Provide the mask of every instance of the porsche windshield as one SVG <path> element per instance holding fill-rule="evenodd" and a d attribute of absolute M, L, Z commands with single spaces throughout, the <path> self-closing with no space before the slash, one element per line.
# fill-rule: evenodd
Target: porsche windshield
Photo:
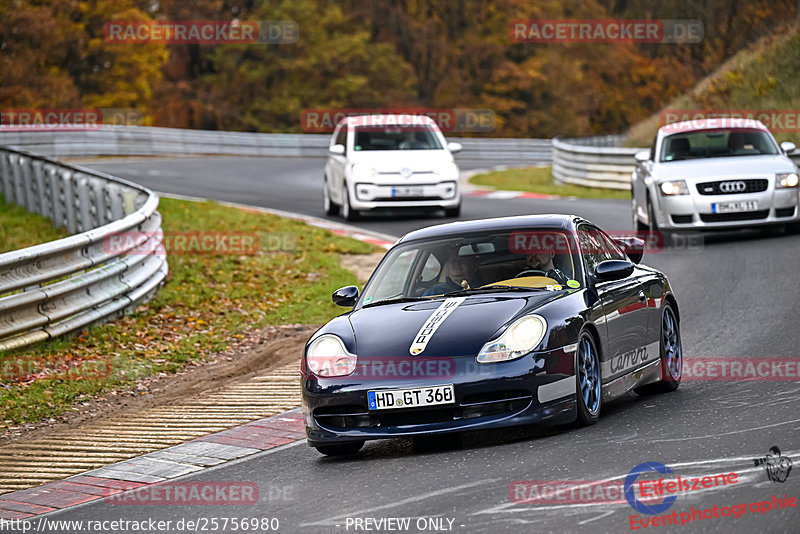
<path fill-rule="evenodd" d="M 368 305 L 388 300 L 425 298 L 451 294 L 460 294 L 493 290 L 556 290 L 579 287 L 577 272 L 578 259 L 573 239 L 565 232 L 549 229 L 506 232 L 497 232 L 461 237 L 440 238 L 411 242 L 391 250 L 374 274 L 364 291 L 363 304 Z"/>

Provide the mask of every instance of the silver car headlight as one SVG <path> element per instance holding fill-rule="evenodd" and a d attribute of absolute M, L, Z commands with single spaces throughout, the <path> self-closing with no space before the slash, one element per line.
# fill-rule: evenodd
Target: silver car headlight
<path fill-rule="evenodd" d="M 776 186 L 779 188 L 789 188 L 798 187 L 800 180 L 797 173 L 792 172 L 790 173 L 780 173 L 776 174 Z"/>
<path fill-rule="evenodd" d="M 661 183 L 659 187 L 661 194 L 664 196 L 689 195 L 689 190 L 687 185 L 684 180 L 676 180 L 672 181 L 666 181 Z"/>
<path fill-rule="evenodd" d="M 348 352 L 345 347 L 343 342 L 338 336 L 330 334 L 324 334 L 315 339 L 309 346 L 306 355 L 306 363 L 309 370 L 314 374 L 321 377 L 345 376 L 353 373 L 356 368 L 357 356 Z"/>
<path fill-rule="evenodd" d="M 518 319 L 510 326 L 496 339 L 485 344 L 476 358 L 479 363 L 489 363 L 513 360 L 531 352 L 543 339 L 547 329 L 547 324 L 544 318 L 538 315 L 530 315 Z"/>

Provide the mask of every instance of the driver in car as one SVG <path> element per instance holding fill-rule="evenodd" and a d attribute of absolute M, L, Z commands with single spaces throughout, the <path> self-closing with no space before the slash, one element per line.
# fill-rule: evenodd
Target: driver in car
<path fill-rule="evenodd" d="M 474 288 L 483 285 L 478 269 L 478 262 L 474 256 L 459 256 L 456 250 L 444 264 L 443 271 L 445 275 L 445 282 L 437 284 L 424 291 L 423 296 L 439 295 L 455 291 Z"/>
<path fill-rule="evenodd" d="M 526 269 L 521 272 L 517 277 L 526 276 L 545 276 L 554 279 L 560 284 L 565 284 L 568 278 L 561 270 L 556 268 L 553 261 L 556 253 L 550 252 L 529 253 L 526 258 Z"/>

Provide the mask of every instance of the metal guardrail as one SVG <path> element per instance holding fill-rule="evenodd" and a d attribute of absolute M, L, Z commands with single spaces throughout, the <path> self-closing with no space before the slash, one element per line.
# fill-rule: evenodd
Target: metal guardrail
<path fill-rule="evenodd" d="M 643 149 L 608 146 L 619 142 L 621 138 L 614 136 L 602 138 L 602 141 L 591 142 L 592 138 L 563 140 L 557 138 L 552 140 L 553 152 L 553 161 L 552 172 L 557 183 L 566 183 L 588 187 L 600 187 L 624 190 L 630 190 L 631 174 L 635 167 L 634 154 Z"/>
<path fill-rule="evenodd" d="M 600 187 L 624 190 L 630 190 L 631 174 L 635 170 L 636 164 L 633 156 L 638 152 L 649 148 L 624 147 L 618 146 L 625 141 L 625 136 L 602 136 L 604 137 L 569 139 L 553 139 L 553 176 L 558 183 L 567 183 L 589 187 Z M 800 165 L 800 153 L 789 155 L 796 165 Z"/>
<path fill-rule="evenodd" d="M 0 144 L 29 150 L 38 154 L 61 157 L 144 155 L 160 156 L 213 154 L 255 156 L 327 157 L 330 138 L 329 134 L 276 134 L 196 130 L 153 127 L 119 126 L 103 126 L 95 130 L 70 131 L 0 132 Z M 552 149 L 549 139 L 453 138 L 448 139 L 463 144 L 464 152 L 457 157 L 473 160 L 483 160 L 494 163 L 529 163 L 550 162 Z"/>
<path fill-rule="evenodd" d="M 96 130 L 74 131 L 0 132 L 0 144 L 26 149 L 41 154 L 60 157 L 117 156 L 138 155 L 153 156 L 221 154 L 227 155 L 296 157 L 326 157 L 330 136 L 326 134 L 279 134 L 194 130 L 152 127 L 122 126 L 103 126 Z M 555 181 L 590 187 L 600 187 L 626 190 L 630 188 L 630 175 L 635 166 L 633 155 L 643 148 L 629 148 L 619 146 L 626 140 L 622 135 L 570 139 L 448 138 L 463 145 L 464 151 L 457 155 L 457 160 L 483 161 L 488 165 L 528 165 L 552 163 Z M 800 163 L 800 153 L 792 155 L 796 163 Z"/>
<path fill-rule="evenodd" d="M 146 188 L 102 173 L 70 165 L 24 151 L 0 147 L 0 188 L 7 203 L 16 203 L 31 211 L 51 218 L 55 227 L 64 227 L 76 235 L 0 255 L 0 351 L 13 349 L 68 333 L 121 315 L 152 296 L 168 273 L 160 215 L 157 211 L 158 197 Z M 141 232 L 138 239 L 121 239 L 118 247 L 109 246 L 109 236 L 126 232 Z"/>

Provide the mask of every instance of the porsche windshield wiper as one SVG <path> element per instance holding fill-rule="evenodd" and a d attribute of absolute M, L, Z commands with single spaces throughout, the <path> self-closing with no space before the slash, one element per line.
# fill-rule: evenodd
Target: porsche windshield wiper
<path fill-rule="evenodd" d="M 382 305 L 389 304 L 401 303 L 406 302 L 413 302 L 427 300 L 431 300 L 427 297 L 398 297 L 396 298 L 391 298 L 369 303 L 362 306 L 364 308 Z"/>
<path fill-rule="evenodd" d="M 545 290 L 545 288 L 535 287 L 530 287 L 506 285 L 490 285 L 476 288 L 464 289 L 446 293 L 442 296 L 448 297 L 455 296 L 461 296 L 473 294 L 477 292 L 503 292 L 522 291 L 526 292 L 540 290 Z"/>

